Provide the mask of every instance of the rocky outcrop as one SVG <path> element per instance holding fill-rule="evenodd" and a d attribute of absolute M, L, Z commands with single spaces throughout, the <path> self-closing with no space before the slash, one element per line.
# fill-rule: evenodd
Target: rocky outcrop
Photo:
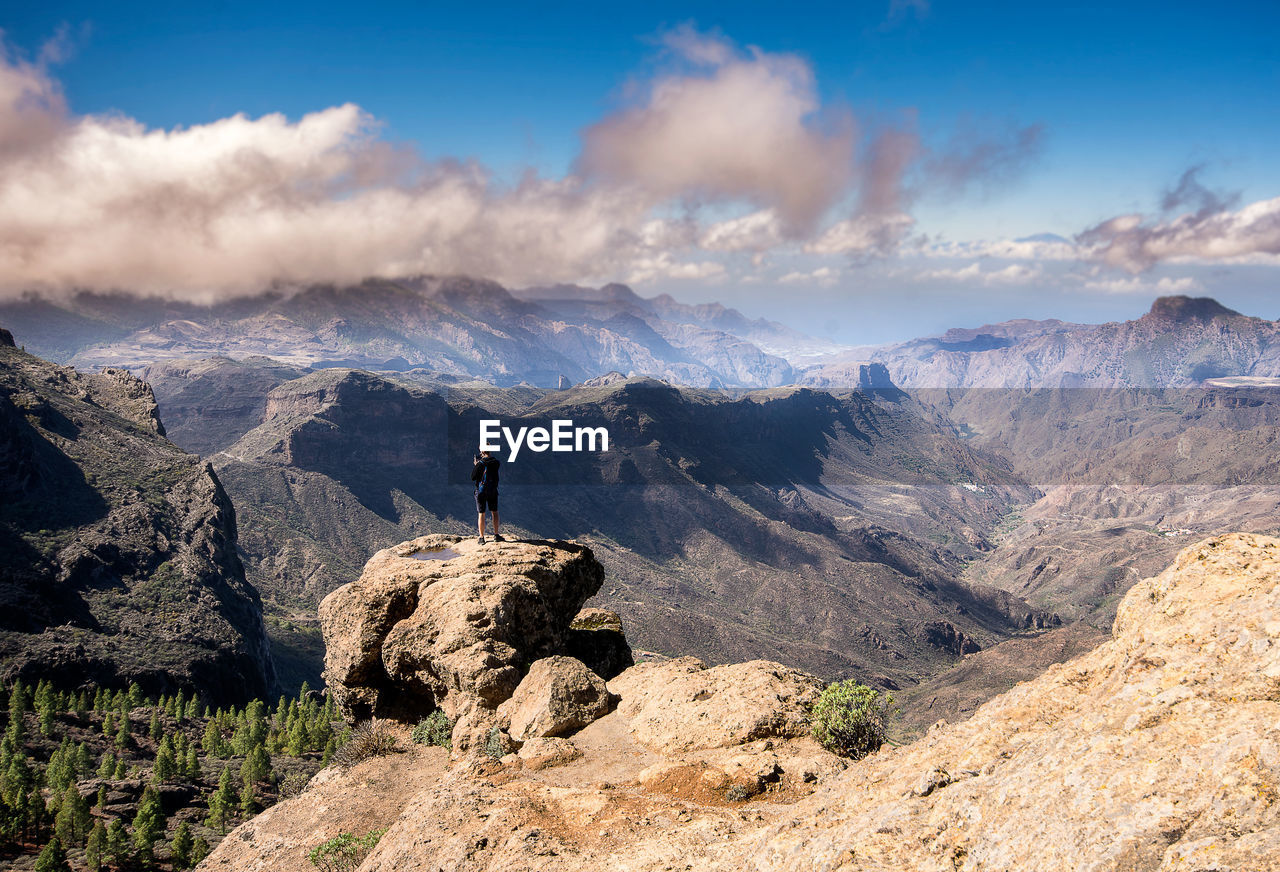
<path fill-rule="evenodd" d="M 151 695 L 196 691 L 213 705 L 239 704 L 271 693 L 274 677 L 258 593 L 247 581 L 238 555 L 236 514 L 212 467 L 165 440 L 150 387 L 122 369 L 94 375 L 49 363 L 15 348 L 0 346 L 0 682 L 49 680 L 58 686 L 76 689 L 94 685 L 120 688 L 135 680 Z"/>
<path fill-rule="evenodd" d="M 455 748 L 464 749 L 497 724 L 496 709 L 512 696 L 535 661 L 565 652 L 570 626 L 586 599 L 598 591 L 604 573 L 589 549 L 573 543 L 544 541 L 492 543 L 482 546 L 469 538 L 436 535 L 423 537 L 379 552 L 368 562 L 360 579 L 329 594 L 319 606 L 326 646 L 326 681 L 345 714 L 354 720 L 377 717 L 413 722 L 439 707 L 455 722 Z"/>
<path fill-rule="evenodd" d="M 308 851 L 342 831 L 362 835 L 375 827 L 388 829 L 362 870 L 475 870 L 594 869 L 624 860 L 628 868 L 700 868 L 708 844 L 758 829 L 764 820 L 837 776 L 845 764 L 806 738 L 792 736 L 803 720 L 816 679 L 766 661 L 708 669 L 689 657 L 677 661 L 641 664 L 621 674 L 609 687 L 624 694 L 618 707 L 566 738 L 531 738 L 499 761 L 479 754 L 455 759 L 447 768 L 443 752 L 407 743 L 405 755 L 365 762 L 348 771 L 325 769 L 300 796 L 279 804 L 225 837 L 201 870 L 311 872 Z M 652 739 L 675 736 L 695 710 L 705 716 L 690 742 Z"/>
<path fill-rule="evenodd" d="M 801 719 L 808 680 L 770 663 L 704 669 L 686 660 L 637 665 L 609 684 L 622 698 L 616 709 L 568 739 L 549 740 L 500 761 L 462 760 L 406 801 L 402 792 L 376 808 L 376 818 L 390 827 L 361 870 L 591 870 L 618 864 L 632 870 L 837 870 L 867 872 L 1060 869 L 1153 872 L 1280 869 L 1280 548 L 1280 539 L 1237 533 L 1190 546 L 1164 573 L 1139 583 L 1124 597 L 1111 640 L 992 700 L 963 724 L 939 724 L 912 746 L 883 749 L 846 769 L 806 739 L 784 736 Z M 418 765 L 413 757 L 357 773 L 328 775 L 299 798 L 276 807 L 271 828 L 254 820 L 222 842 L 205 869 L 258 870 L 268 849 L 273 870 L 306 870 L 306 850 L 340 830 L 358 831 L 338 816 L 373 818 L 370 808 L 347 807 L 342 787 L 354 790 L 374 772 Z M 747 722 L 772 724 L 775 734 L 747 741 Z M 688 744 L 677 736 L 680 724 L 705 736 Z M 737 718 L 756 706 L 777 709 L 773 716 Z M 316 827 L 301 817 L 322 812 Z"/>
<path fill-rule="evenodd" d="M 1056 869 L 1139 870 L 1280 869 L 1280 810 L 1275 785 L 1280 782 L 1280 575 L 1280 539 L 1235 533 L 1186 548 L 1169 569 L 1132 587 L 1120 607 L 1111 641 L 989 702 L 964 724 L 936 728 L 911 747 L 877 755 L 840 782 L 820 822 L 802 813 L 733 850 L 743 867 L 757 869 Z"/>

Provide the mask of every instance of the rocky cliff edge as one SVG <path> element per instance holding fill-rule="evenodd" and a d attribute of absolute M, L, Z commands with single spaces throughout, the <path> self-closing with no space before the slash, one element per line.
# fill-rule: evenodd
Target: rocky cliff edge
<path fill-rule="evenodd" d="M 1236 533 L 1192 545 L 1166 571 L 1133 587 L 1121 605 L 1111 640 L 994 699 L 963 724 L 938 724 L 921 740 L 844 767 L 801 735 L 804 713 L 820 684 L 804 674 L 762 661 L 707 669 L 687 659 L 636 665 L 607 684 L 618 700 L 610 712 L 567 737 L 531 740 L 499 761 L 471 755 L 450 764 L 446 751 L 414 747 L 404 755 L 367 761 L 348 771 L 325 770 L 300 797 L 280 804 L 232 833 L 202 869 L 307 869 L 306 850 L 339 832 L 389 827 L 360 870 L 588 870 L 611 864 L 625 869 L 806 870 L 1280 870 L 1280 539 Z M 384 792 L 367 788 L 377 778 L 390 784 Z"/>

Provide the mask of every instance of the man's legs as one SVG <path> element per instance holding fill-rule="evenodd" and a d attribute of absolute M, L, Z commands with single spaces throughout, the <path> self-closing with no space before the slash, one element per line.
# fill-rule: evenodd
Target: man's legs
<path fill-rule="evenodd" d="M 495 539 L 499 534 L 499 515 L 498 511 L 495 507 L 492 511 L 494 533 Z"/>
<path fill-rule="evenodd" d="M 485 515 L 484 511 L 481 511 L 478 516 L 478 529 L 480 538 L 484 538 L 485 534 Z"/>

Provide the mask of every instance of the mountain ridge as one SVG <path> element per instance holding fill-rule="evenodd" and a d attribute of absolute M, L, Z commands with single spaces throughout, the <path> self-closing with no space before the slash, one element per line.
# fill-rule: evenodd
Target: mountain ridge
<path fill-rule="evenodd" d="M 167 441 L 150 387 L 121 369 L 84 375 L 0 343 L 0 606 L 0 673 L 6 681 L 48 679 L 69 690 L 93 684 L 120 688 L 134 680 L 150 693 L 197 692 L 217 706 L 267 694 L 275 683 L 258 593 L 246 580 L 236 549 L 237 528 L 234 508 L 212 466 Z"/>

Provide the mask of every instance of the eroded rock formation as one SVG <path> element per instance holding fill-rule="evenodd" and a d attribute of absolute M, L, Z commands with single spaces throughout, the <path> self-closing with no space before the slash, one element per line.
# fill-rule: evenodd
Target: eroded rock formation
<path fill-rule="evenodd" d="M 599 589 L 604 572 L 588 548 L 568 542 L 492 542 L 482 547 L 469 537 L 425 536 L 379 552 L 368 562 L 360 579 L 331 593 L 321 604 L 320 613 L 326 644 L 326 680 L 345 714 L 356 721 L 376 716 L 412 723 L 439 707 L 456 722 L 455 745 L 462 749 L 497 725 L 496 708 L 511 697 L 534 661 L 566 653 L 572 622 L 586 600 Z"/>

